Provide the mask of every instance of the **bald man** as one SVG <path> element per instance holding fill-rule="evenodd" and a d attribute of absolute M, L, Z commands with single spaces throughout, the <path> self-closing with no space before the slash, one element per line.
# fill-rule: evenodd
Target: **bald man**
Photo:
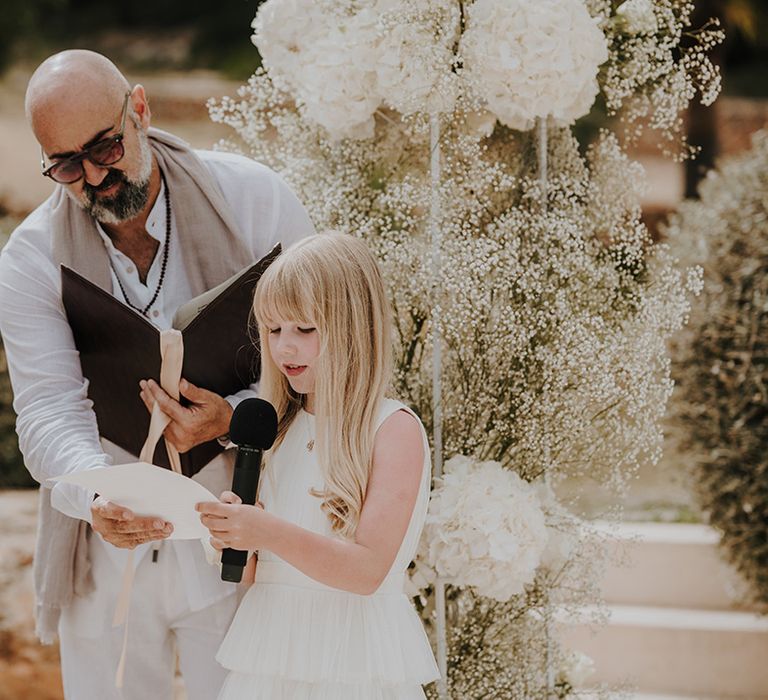
<path fill-rule="evenodd" d="M 177 307 L 265 255 L 278 241 L 285 246 L 314 231 L 307 214 L 285 183 L 270 169 L 238 155 L 192 150 L 181 140 L 150 127 L 151 112 L 143 86 L 131 86 L 111 61 L 91 51 L 71 50 L 54 55 L 41 64 L 29 82 L 26 97 L 27 118 L 41 147 L 42 173 L 58 183 L 55 192 L 16 228 L 0 257 L 0 325 L 14 391 L 19 441 L 28 470 L 39 483 L 60 474 L 136 460 L 100 435 L 61 298 L 61 263 L 73 268 L 162 329 L 168 329 Z M 221 581 L 217 570 L 206 563 L 200 542 L 169 540 L 170 524 L 139 516 L 77 487 L 58 484 L 52 490 L 42 486 L 35 573 L 38 635 L 47 643 L 59 634 L 65 697 L 69 700 L 170 700 L 177 652 L 189 700 L 215 699 L 225 674 L 213 658 L 236 606 L 233 585 Z M 224 398 L 182 380 L 180 390 L 190 403 L 184 408 L 152 382 L 136 388 L 149 409 L 158 400 L 173 419 L 164 436 L 182 452 L 226 433 L 234 404 L 253 393 L 254 386 Z M 126 660 L 125 688 L 115 689 L 115 674 L 122 646 L 122 630 L 111 625 L 128 549 L 135 549 L 136 565 Z M 230 487 L 232 458 L 224 453 L 195 475 L 215 493 Z"/>

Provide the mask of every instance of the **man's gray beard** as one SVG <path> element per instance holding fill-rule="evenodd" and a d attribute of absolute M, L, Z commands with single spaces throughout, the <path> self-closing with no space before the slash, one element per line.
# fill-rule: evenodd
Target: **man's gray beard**
<path fill-rule="evenodd" d="M 119 191 L 114 197 L 106 199 L 95 199 L 94 195 L 89 195 L 89 203 L 83 208 L 99 222 L 116 225 L 135 218 L 145 208 L 149 195 L 149 178 L 143 181 L 135 182 L 125 178 Z"/>
<path fill-rule="evenodd" d="M 123 174 L 121 186 L 117 194 L 110 198 L 99 198 L 92 192 L 86 190 L 85 195 L 86 202 L 81 206 L 98 221 L 107 224 L 117 225 L 134 218 L 142 212 L 148 201 L 149 195 L 149 187 L 152 165 L 151 151 L 146 134 L 139 128 L 138 133 L 140 145 L 141 160 L 138 178 L 134 181 Z"/>

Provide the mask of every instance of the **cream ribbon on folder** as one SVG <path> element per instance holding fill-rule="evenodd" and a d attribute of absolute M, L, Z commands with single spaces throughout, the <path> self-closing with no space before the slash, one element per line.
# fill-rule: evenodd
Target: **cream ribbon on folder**
<path fill-rule="evenodd" d="M 160 332 L 160 346 L 161 358 L 160 385 L 167 394 L 178 401 L 180 397 L 179 390 L 183 360 L 183 338 L 180 330 L 170 329 Z M 116 688 L 123 688 L 129 626 L 128 615 L 135 571 L 134 562 L 134 550 L 130 550 L 123 576 L 121 589 L 113 619 L 113 628 L 124 624 L 124 633 L 122 651 L 115 678 Z M 139 456 L 140 461 L 151 464 L 156 447 L 165 429 L 171 421 L 156 401 L 152 411 L 148 435 Z M 178 450 L 166 440 L 165 444 L 171 466 L 174 471 L 181 474 L 181 466 Z"/>

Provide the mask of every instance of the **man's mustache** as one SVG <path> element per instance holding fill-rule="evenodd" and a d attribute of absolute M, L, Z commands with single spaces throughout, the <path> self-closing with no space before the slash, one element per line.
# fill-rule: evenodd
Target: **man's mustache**
<path fill-rule="evenodd" d="M 83 188 L 83 189 L 92 202 L 95 193 L 105 190 L 117 183 L 126 183 L 126 178 L 123 172 L 119 170 L 110 168 L 107 174 L 101 183 L 95 186 L 85 182 Z"/>

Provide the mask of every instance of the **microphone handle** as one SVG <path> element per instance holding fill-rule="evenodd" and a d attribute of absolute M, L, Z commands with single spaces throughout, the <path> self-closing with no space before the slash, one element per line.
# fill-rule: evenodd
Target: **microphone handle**
<path fill-rule="evenodd" d="M 262 450 L 257 448 L 243 445 L 238 447 L 233 476 L 232 491 L 239 496 L 244 504 L 249 505 L 255 504 L 261 466 Z M 241 582 L 243 570 L 247 562 L 247 552 L 226 547 L 222 552 L 222 569 L 221 576 L 222 580 L 232 582 Z"/>

